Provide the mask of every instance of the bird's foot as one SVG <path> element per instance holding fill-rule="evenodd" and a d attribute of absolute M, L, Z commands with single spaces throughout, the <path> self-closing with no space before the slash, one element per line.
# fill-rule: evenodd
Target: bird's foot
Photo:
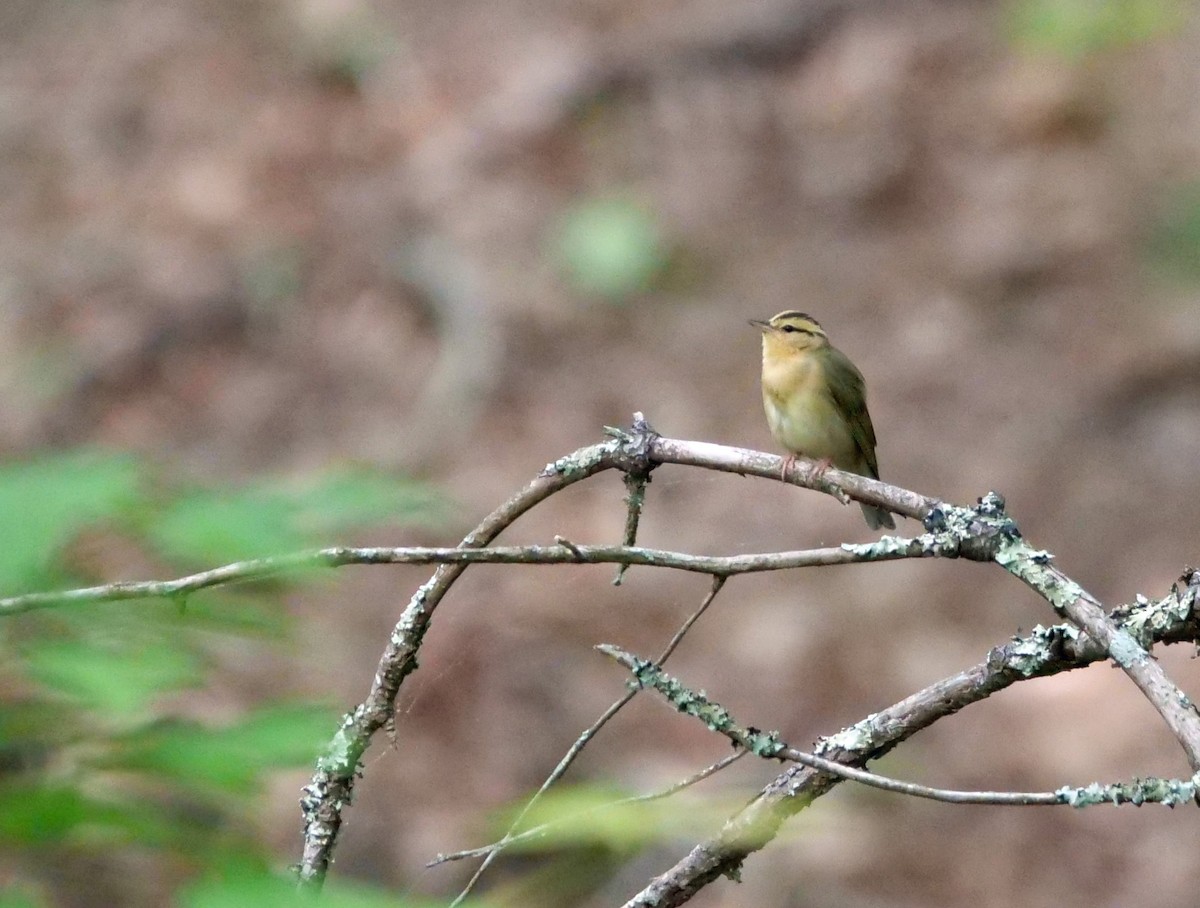
<path fill-rule="evenodd" d="M 827 458 L 822 458 L 814 461 L 812 476 L 814 480 L 822 480 L 832 465 L 831 459 Z M 782 481 L 787 482 L 789 473 L 795 467 L 797 456 L 789 454 L 784 460 L 781 468 L 780 477 Z"/>
<path fill-rule="evenodd" d="M 794 455 L 789 454 L 783 461 L 780 473 L 781 481 L 786 482 L 788 481 L 788 474 L 795 465 L 796 459 Z"/>

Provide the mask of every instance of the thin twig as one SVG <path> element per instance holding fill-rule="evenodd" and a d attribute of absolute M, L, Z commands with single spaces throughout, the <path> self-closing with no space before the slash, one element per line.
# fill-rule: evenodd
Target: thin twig
<path fill-rule="evenodd" d="M 479 564 L 571 565 L 608 563 L 653 566 L 726 577 L 741 574 L 921 557 L 928 554 L 921 539 L 901 540 L 886 552 L 868 552 L 836 547 L 780 552 L 722 556 L 707 556 L 673 551 L 622 546 L 580 545 L 558 536 L 554 545 L 499 546 L 488 548 L 400 547 L 335 547 L 238 562 L 171 580 L 157 581 L 125 581 L 59 592 L 32 593 L 0 599 L 0 616 L 47 608 L 128 600 L 174 599 L 212 587 L 257 581 L 307 569 L 362 565 L 401 564 L 421 565 L 436 564 L 461 566 Z"/>
<path fill-rule="evenodd" d="M 486 856 L 459 894 L 451 904 L 452 908 L 462 903 L 500 852 L 514 840 L 514 832 L 534 806 L 551 787 L 562 778 L 586 745 L 638 692 L 638 687 L 631 687 L 579 736 L 540 787 L 526 803 L 499 842 L 486 850 Z M 663 664 L 675 650 L 689 630 L 711 605 L 725 583 L 725 577 L 714 576 L 710 590 L 700 605 L 688 618 L 674 635 L 660 655 L 658 663 Z"/>
<path fill-rule="evenodd" d="M 431 578 L 414 593 L 392 632 L 380 658 L 369 693 L 360 705 L 344 716 L 338 730 L 317 763 L 313 777 L 305 787 L 301 807 L 304 818 L 304 843 L 296 877 L 302 887 L 320 889 L 337 843 L 345 808 L 351 803 L 362 756 L 375 733 L 392 721 L 397 696 L 404 680 L 417 666 L 417 655 L 435 609 L 466 567 L 466 563 L 440 565 Z M 460 544 L 460 549 L 477 549 L 488 545 L 515 520 L 553 494 L 600 471 L 638 462 L 636 446 L 620 438 L 578 451 L 547 465 L 533 481 L 486 517 Z"/>
<path fill-rule="evenodd" d="M 624 798 L 592 807 L 561 819 L 551 821 L 511 835 L 491 844 L 472 849 L 446 854 L 438 854 L 424 866 L 431 868 L 444 863 L 485 856 L 509 846 L 545 836 L 558 827 L 598 813 L 631 805 L 650 802 L 669 797 L 708 778 L 746 756 L 748 752 L 741 748 L 685 779 L 658 791 Z"/>
<path fill-rule="evenodd" d="M 841 764 L 861 766 L 890 752 L 893 748 L 935 722 L 1018 682 L 1083 667 L 1108 658 L 1103 647 L 1068 624 L 1035 628 L 1029 635 L 992 650 L 984 661 L 964 671 L 941 680 L 846 729 L 818 742 L 816 753 Z M 715 836 L 697 843 L 691 851 L 627 902 L 623 908 L 670 908 L 681 904 L 711 881 L 737 872 L 745 858 L 771 841 L 783 822 L 832 789 L 840 781 L 837 777 L 813 768 L 791 768 L 769 784 Z M 1174 589 L 1166 598 L 1113 612 L 1122 628 L 1138 635 L 1145 642 L 1193 642 L 1200 637 L 1200 618 L 1195 607 L 1200 590 L 1200 575 L 1182 589 Z"/>
<path fill-rule="evenodd" d="M 994 492 L 981 498 L 977 507 L 969 509 L 942 505 L 926 521 L 933 534 L 957 541 L 963 557 L 994 561 L 1033 589 L 1052 606 L 1058 615 L 1066 617 L 1102 647 L 1156 709 L 1183 748 L 1193 773 L 1200 772 L 1200 714 L 1195 705 L 1167 676 L 1161 665 L 1150 658 L 1149 653 L 1132 634 L 1120 627 L 1106 615 L 1100 603 L 1073 580 L 1052 565 L 1053 557 L 1049 552 L 1036 549 L 1024 540 L 1014 521 L 1006 514 L 1004 499 Z"/>
<path fill-rule="evenodd" d="M 889 792 L 954 804 L 985 804 L 1001 806 L 1090 806 L 1095 804 L 1160 803 L 1173 807 L 1193 798 L 1196 789 L 1195 780 L 1140 779 L 1133 783 L 1120 783 L 1106 786 L 1066 787 L 1050 792 L 977 791 L 936 788 L 894 779 L 798 750 L 780 741 L 776 733 L 765 733 L 736 723 L 729 712 L 704 694 L 686 687 L 655 664 L 611 645 L 599 645 L 598 649 L 630 670 L 641 687 L 652 687 L 680 712 L 704 721 L 710 729 L 726 737 L 737 746 L 765 758 L 791 761 L 831 775 Z"/>
<path fill-rule="evenodd" d="M 646 467 L 627 470 L 623 478 L 627 493 L 625 500 L 627 511 L 622 543 L 626 547 L 636 546 L 638 528 L 645 499 L 645 490 L 651 479 L 651 475 L 654 465 L 647 461 Z M 646 422 L 644 415 L 639 412 L 634 413 L 633 432 L 647 438 L 647 447 L 651 438 L 657 436 Z M 624 562 L 619 566 L 612 584 L 619 586 L 622 582 L 629 565 Z"/>

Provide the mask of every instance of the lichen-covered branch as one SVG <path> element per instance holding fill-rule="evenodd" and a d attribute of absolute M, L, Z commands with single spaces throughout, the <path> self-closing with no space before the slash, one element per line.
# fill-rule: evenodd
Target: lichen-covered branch
<path fill-rule="evenodd" d="M 983 662 L 928 687 L 834 735 L 822 739 L 814 750 L 818 756 L 847 765 L 861 766 L 890 752 L 894 747 L 935 722 L 1026 678 L 1049 676 L 1109 658 L 1104 647 L 1071 625 L 1036 626 L 1030 634 L 993 649 Z M 686 856 L 626 903 L 625 908 L 667 908 L 685 903 L 699 890 L 720 876 L 736 876 L 744 859 L 772 839 L 782 823 L 835 786 L 840 779 L 808 767 L 789 769 L 766 787 L 715 836 L 696 845 Z M 1113 611 L 1113 619 L 1145 645 L 1200 640 L 1200 621 L 1195 608 L 1200 589 L 1200 572 L 1191 572 L 1164 599 L 1155 602 L 1145 601 Z"/>
<path fill-rule="evenodd" d="M 461 904 L 487 869 L 503 849 L 515 840 L 515 833 L 533 807 L 549 789 L 563 777 L 588 744 L 612 718 L 634 698 L 636 690 L 630 689 L 613 703 L 586 729 L 576 739 L 539 789 L 524 805 L 501 840 L 488 849 L 483 861 L 450 907 Z M 724 576 L 714 576 L 710 589 L 699 606 L 687 619 L 672 637 L 658 657 L 656 664 L 661 665 L 667 661 L 689 631 L 715 600 L 726 582 Z"/>
<path fill-rule="evenodd" d="M 863 547 L 827 547 L 805 550 L 725 556 L 705 556 L 673 551 L 618 545 L 579 545 L 560 537 L 553 545 L 500 546 L 488 548 L 404 547 L 335 547 L 239 562 L 172 580 L 121 582 L 60 592 L 34 593 L 0 599 L 0 616 L 49 608 L 128 600 L 179 599 L 210 588 L 265 579 L 313 568 L 388 564 L 433 565 L 505 564 L 550 565 L 614 564 L 659 567 L 721 577 L 808 567 L 841 565 L 928 556 L 931 550 L 920 540 L 894 539 L 886 549 Z"/>
<path fill-rule="evenodd" d="M 365 701 L 344 717 L 336 736 L 318 761 L 313 778 L 305 788 L 301 804 L 305 826 L 302 856 L 297 872 L 301 885 L 319 888 L 325 877 L 336 845 L 345 809 L 349 807 L 362 756 L 375 733 L 391 721 L 396 697 L 403 681 L 417 666 L 417 654 L 436 607 L 466 567 L 466 563 L 440 565 L 429 580 L 414 593 L 393 630 L 376 669 L 375 677 Z M 619 438 L 575 452 L 548 465 L 531 483 L 490 514 L 459 544 L 462 549 L 485 547 L 521 515 L 561 489 L 634 457 Z"/>
<path fill-rule="evenodd" d="M 1196 573 L 1160 603 L 1143 602 L 1109 616 L 1081 587 L 1052 566 L 1050 554 L 1030 547 L 1006 513 L 1000 496 L 989 494 L 974 508 L 962 508 L 878 481 L 799 460 L 786 481 L 845 500 L 873 505 L 922 522 L 924 533 L 912 539 L 886 535 L 871 544 L 752 555 L 704 556 L 634 547 L 645 484 L 652 470 L 663 464 L 680 464 L 779 481 L 783 458 L 750 450 L 658 436 L 637 413 L 632 432 L 614 430 L 612 439 L 581 449 L 547 465 L 529 485 L 500 506 L 454 548 L 331 548 L 245 561 L 167 581 L 123 582 L 57 593 L 37 593 L 0 599 L 0 616 L 43 608 L 128 599 L 179 599 L 215 586 L 253 581 L 310 568 L 357 564 L 420 563 L 441 565 L 412 596 L 391 633 L 364 701 L 345 715 L 319 763 L 302 801 L 306 837 L 299 872 L 301 883 L 319 885 L 327 871 L 363 755 L 377 730 L 389 727 L 399 686 L 417 666 L 417 655 L 438 604 L 470 563 L 576 564 L 605 563 L 662 567 L 710 574 L 719 582 L 741 573 L 919 557 L 946 557 L 995 562 L 1030 586 L 1075 627 L 1043 630 L 995 651 L 987 663 L 917 695 L 828 740 L 820 757 L 850 764 L 874 758 L 929 723 L 1022 677 L 1059 671 L 1085 661 L 1111 657 L 1151 701 L 1181 743 L 1194 772 L 1200 771 L 1200 713 L 1148 655 L 1149 645 L 1186 629 L 1195 638 Z M 699 846 L 683 863 L 631 904 L 671 904 L 718 874 L 734 872 L 742 856 L 770 838 L 779 822 L 834 783 L 834 776 L 812 768 L 789 772 L 729 823 L 719 838 Z M 629 498 L 624 546 L 578 545 L 562 538 L 553 545 L 490 547 L 499 534 L 522 514 L 569 485 L 613 468 L 626 474 Z"/>
<path fill-rule="evenodd" d="M 766 732 L 737 723 L 729 711 L 702 692 L 696 692 L 662 670 L 658 664 L 637 657 L 613 645 L 603 644 L 595 647 L 629 669 L 639 688 L 653 688 L 680 713 L 699 719 L 713 731 L 726 737 L 739 747 L 762 758 L 791 761 L 821 772 L 889 792 L 955 804 L 987 804 L 999 806 L 1083 806 L 1160 803 L 1171 808 L 1190 801 L 1196 796 L 1200 773 L 1188 780 L 1148 778 L 1105 785 L 1094 783 L 1081 787 L 1064 787 L 1051 792 L 974 791 L 941 789 L 898 780 L 794 749 L 779 739 L 777 732 Z"/>
<path fill-rule="evenodd" d="M 1033 548 L 1022 536 L 1014 521 L 1005 513 L 1003 497 L 990 492 L 980 500 L 978 507 L 969 509 L 940 505 L 931 511 L 924 522 L 931 532 L 948 540 L 948 545 L 958 544 L 962 557 L 993 561 L 1034 589 L 1052 606 L 1056 613 L 1068 619 L 1102 647 L 1153 705 L 1182 746 L 1193 772 L 1200 772 L 1200 712 L 1188 697 L 1174 684 L 1135 636 L 1106 615 L 1100 604 L 1078 584 L 1052 565 L 1053 557 L 1049 552 Z"/>

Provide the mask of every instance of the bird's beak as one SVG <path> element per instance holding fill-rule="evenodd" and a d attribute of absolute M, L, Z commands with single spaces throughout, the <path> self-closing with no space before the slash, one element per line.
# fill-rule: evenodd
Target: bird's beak
<path fill-rule="evenodd" d="M 769 322 L 753 319 L 749 320 L 749 324 L 757 328 L 761 331 L 771 330 L 772 328 Z"/>

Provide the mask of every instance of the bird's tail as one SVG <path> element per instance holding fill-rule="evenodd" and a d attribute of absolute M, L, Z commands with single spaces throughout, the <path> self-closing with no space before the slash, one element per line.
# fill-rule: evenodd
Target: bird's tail
<path fill-rule="evenodd" d="M 895 529 L 895 524 L 892 514 L 881 508 L 865 504 L 860 504 L 861 508 L 866 521 L 870 528 L 874 530 L 883 527 L 891 529 Z"/>

